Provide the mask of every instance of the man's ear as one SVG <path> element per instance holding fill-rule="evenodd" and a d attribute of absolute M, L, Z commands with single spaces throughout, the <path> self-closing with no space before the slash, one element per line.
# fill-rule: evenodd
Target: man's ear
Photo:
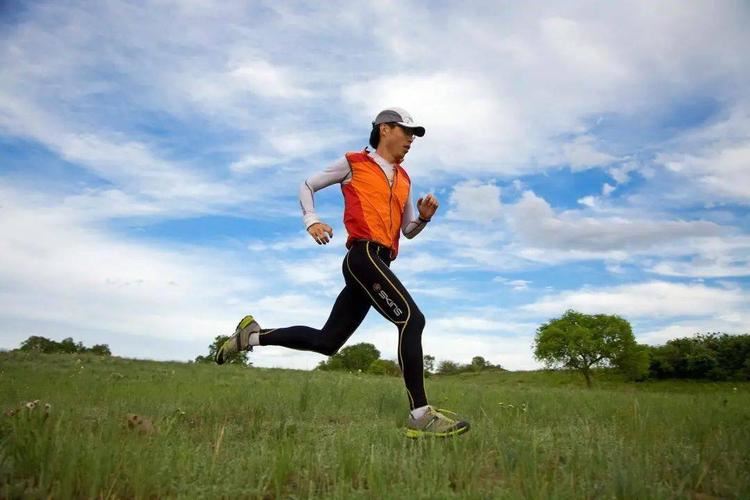
<path fill-rule="evenodd" d="M 392 130 L 396 126 L 388 123 L 384 123 L 379 125 L 380 127 L 381 137 Z"/>

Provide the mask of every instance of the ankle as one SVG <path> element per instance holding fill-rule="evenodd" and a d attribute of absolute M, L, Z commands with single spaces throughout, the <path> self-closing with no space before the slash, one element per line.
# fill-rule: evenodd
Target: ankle
<path fill-rule="evenodd" d="M 410 411 L 412 418 L 417 419 L 418 419 L 424 416 L 430 408 L 429 405 L 427 405 L 414 409 Z"/>

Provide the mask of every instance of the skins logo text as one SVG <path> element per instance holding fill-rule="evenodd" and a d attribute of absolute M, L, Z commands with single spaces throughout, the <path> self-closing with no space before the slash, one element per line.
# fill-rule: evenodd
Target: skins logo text
<path fill-rule="evenodd" d="M 375 283 L 372 288 L 378 296 L 385 300 L 386 304 L 391 308 L 396 317 L 400 317 L 403 313 L 403 312 L 391 298 L 387 294 L 379 283 Z"/>

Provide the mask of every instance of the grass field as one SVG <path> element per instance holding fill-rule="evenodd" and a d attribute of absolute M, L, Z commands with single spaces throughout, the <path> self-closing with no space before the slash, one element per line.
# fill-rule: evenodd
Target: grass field
<path fill-rule="evenodd" d="M 750 384 L 668 382 L 628 384 L 609 378 L 586 390 L 582 377 L 566 373 L 481 373 L 427 379 L 427 391 L 433 405 L 455 410 L 472 422 L 471 432 L 449 440 L 408 440 L 403 437 L 407 401 L 400 379 L 365 375 L 154 362 L 88 356 L 4 354 L 0 354 L 0 409 L 7 411 L 26 401 L 41 400 L 35 410 L 0 416 L 0 498 L 320 498 L 629 498 L 750 498 Z M 128 426 L 129 413 L 149 422 Z"/>

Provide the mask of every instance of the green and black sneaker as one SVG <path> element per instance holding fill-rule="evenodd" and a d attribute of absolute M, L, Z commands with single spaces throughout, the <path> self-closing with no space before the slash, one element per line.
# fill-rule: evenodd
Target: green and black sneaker
<path fill-rule="evenodd" d="M 427 411 L 422 417 L 415 419 L 410 415 L 406 431 L 406 437 L 410 438 L 433 437 L 450 437 L 459 435 L 468 431 L 470 427 L 469 423 L 465 421 L 451 419 L 443 413 L 449 413 L 455 416 L 455 413 L 442 409 L 437 410 L 430 406 Z"/>
<path fill-rule="evenodd" d="M 239 322 L 233 335 L 229 337 L 219 349 L 215 357 L 215 362 L 220 365 L 222 364 L 234 353 L 246 350 L 252 351 L 252 347 L 249 343 L 250 334 L 260 332 L 260 325 L 254 319 L 252 315 L 247 315 Z"/>

